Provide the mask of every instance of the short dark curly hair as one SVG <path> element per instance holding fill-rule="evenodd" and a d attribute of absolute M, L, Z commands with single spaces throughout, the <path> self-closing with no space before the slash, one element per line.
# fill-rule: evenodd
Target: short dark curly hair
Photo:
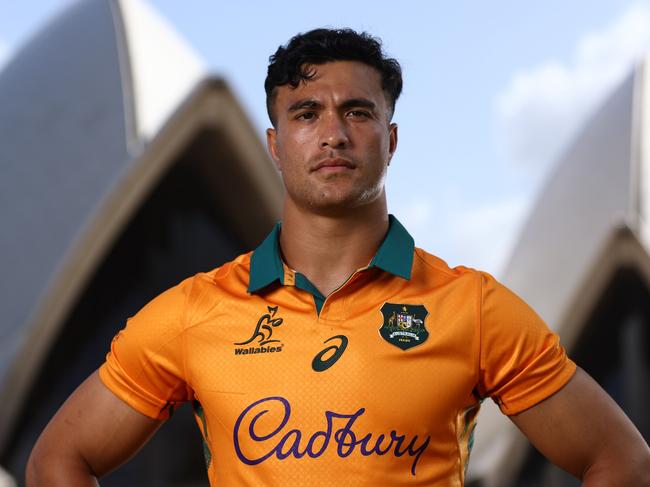
<path fill-rule="evenodd" d="M 284 46 L 280 46 L 270 58 L 265 84 L 267 112 L 272 123 L 275 127 L 276 121 L 273 110 L 277 87 L 288 84 L 295 88 L 300 82 L 311 79 L 314 75 L 313 71 L 304 69 L 306 65 L 316 65 L 334 61 L 358 61 L 373 67 L 379 71 L 383 90 L 390 109 L 390 118 L 394 111 L 396 102 L 402 91 L 402 74 L 400 65 L 396 59 L 386 57 L 382 49 L 381 40 L 365 32 L 359 33 L 351 29 L 331 29 L 319 28 L 295 36 Z"/>

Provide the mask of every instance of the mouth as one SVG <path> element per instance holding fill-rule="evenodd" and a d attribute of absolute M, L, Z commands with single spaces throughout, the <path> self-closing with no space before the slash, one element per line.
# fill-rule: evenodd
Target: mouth
<path fill-rule="evenodd" d="M 311 172 L 339 172 L 356 169 L 356 164 L 344 158 L 336 157 L 338 158 L 331 158 L 323 159 L 311 169 Z"/>

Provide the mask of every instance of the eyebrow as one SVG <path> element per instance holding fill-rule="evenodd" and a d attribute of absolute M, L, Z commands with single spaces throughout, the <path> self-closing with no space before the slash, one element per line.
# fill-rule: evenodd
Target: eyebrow
<path fill-rule="evenodd" d="M 353 98 L 347 100 L 340 105 L 340 108 L 344 109 L 355 108 L 366 108 L 372 111 L 376 110 L 376 104 L 370 100 L 363 98 Z M 290 106 L 288 109 L 289 112 L 293 112 L 305 109 L 311 109 L 322 108 L 323 104 L 313 99 L 304 99 L 298 101 Z"/>
<path fill-rule="evenodd" d="M 312 99 L 303 99 L 291 105 L 288 109 L 289 113 L 303 109 L 309 109 L 318 108 L 322 107 L 322 104 Z"/>
<path fill-rule="evenodd" d="M 345 101 L 340 107 L 344 109 L 353 108 L 366 108 L 372 111 L 374 111 L 376 107 L 375 103 L 367 99 L 363 98 L 354 98 Z"/>

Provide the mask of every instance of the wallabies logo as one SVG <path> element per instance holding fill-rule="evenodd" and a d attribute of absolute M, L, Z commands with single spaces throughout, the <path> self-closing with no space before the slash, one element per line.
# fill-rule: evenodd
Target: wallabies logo
<path fill-rule="evenodd" d="M 251 354 L 281 352 L 283 346 L 278 339 L 273 338 L 273 330 L 283 324 L 283 318 L 275 317 L 279 306 L 267 306 L 268 313 L 264 313 L 258 320 L 254 330 L 250 337 L 244 341 L 233 343 L 240 348 L 234 348 L 235 355 L 246 355 Z"/>

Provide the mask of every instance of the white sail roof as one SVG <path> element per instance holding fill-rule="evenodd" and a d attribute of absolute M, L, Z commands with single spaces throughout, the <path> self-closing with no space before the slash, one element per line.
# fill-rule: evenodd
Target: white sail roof
<path fill-rule="evenodd" d="M 211 128 L 223 138 L 214 141 L 216 151 L 224 150 L 223 161 L 216 159 L 222 176 L 232 170 L 239 185 L 246 184 L 248 203 L 239 205 L 237 211 L 246 215 L 247 228 L 239 229 L 239 236 L 253 242 L 279 214 L 282 197 L 281 181 L 259 138 L 225 82 L 209 76 L 199 58 L 153 9 L 142 0 L 84 0 L 74 3 L 45 26 L 13 56 L 0 75 L 0 217 L 4 228 L 0 235 L 0 304 L 4 314 L 0 324 L 0 450 L 14 418 L 48 347 L 94 270 L 146 195 L 175 160 L 176 156 L 200 130 Z M 223 189 L 224 194 L 238 189 L 232 184 Z"/>
<path fill-rule="evenodd" d="M 158 14 L 149 4 L 141 0 L 122 0 L 115 3 L 115 10 L 119 9 L 119 15 L 125 44 L 124 55 L 130 69 L 134 118 L 134 129 L 137 138 L 142 141 L 150 140 L 155 135 L 177 107 L 200 80 L 206 77 L 206 68 L 203 62 L 165 19 Z"/>
<path fill-rule="evenodd" d="M 650 283 L 650 158 L 650 94 L 645 60 L 616 88 L 587 122 L 560 159 L 539 196 L 518 241 L 502 281 L 525 299 L 561 337 L 564 345 L 571 350 L 589 314 L 594 308 L 615 271 L 623 266 L 633 267 Z M 481 477 L 487 486 L 507 485 L 523 461 L 526 450 L 521 435 L 509 420 L 491 402 L 485 404 L 480 416 L 475 450 L 470 469 L 473 478 Z"/>

